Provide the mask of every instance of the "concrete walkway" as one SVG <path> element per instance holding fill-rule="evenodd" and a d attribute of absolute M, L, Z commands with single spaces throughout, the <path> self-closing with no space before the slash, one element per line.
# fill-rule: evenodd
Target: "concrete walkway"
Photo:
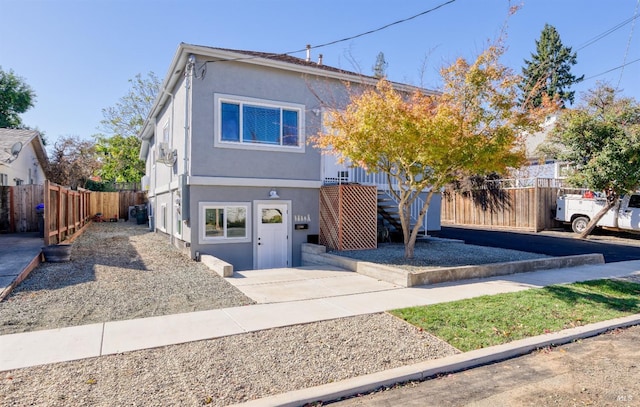
<path fill-rule="evenodd" d="M 36 233 L 27 233 L 5 234 L 0 235 L 0 300 L 4 299 L 18 283 L 24 279 L 39 263 L 41 249 L 44 244 L 44 240 Z"/>
<path fill-rule="evenodd" d="M 507 276 L 409 288 L 401 288 L 340 270 L 322 270 L 311 268 L 246 272 L 228 280 L 249 295 L 270 302 L 255 305 L 104 323 L 0 336 L 0 371 L 112 354 L 208 339 L 271 328 L 379 312 L 397 308 L 451 301 L 478 296 L 517 291 L 559 283 L 640 274 L 640 260 L 518 274 Z M 312 279 L 323 286 L 315 284 L 314 298 L 292 299 L 291 291 L 312 283 Z M 309 275 L 306 282 L 291 276 Z M 274 280 L 269 282 L 268 273 L 273 273 Z M 346 282 L 351 286 L 348 292 L 344 292 Z M 320 277 L 328 272 L 331 277 Z M 251 275 L 256 274 L 252 284 Z M 362 292 L 358 292 L 357 287 L 362 287 Z"/>

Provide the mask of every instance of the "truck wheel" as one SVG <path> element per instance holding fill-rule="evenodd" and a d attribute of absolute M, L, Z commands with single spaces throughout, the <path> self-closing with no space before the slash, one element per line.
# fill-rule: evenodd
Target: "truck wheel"
<path fill-rule="evenodd" d="M 572 228 L 573 232 L 578 233 L 578 234 L 583 232 L 586 228 L 590 220 L 587 217 L 582 216 L 575 218 L 572 222 Z"/>

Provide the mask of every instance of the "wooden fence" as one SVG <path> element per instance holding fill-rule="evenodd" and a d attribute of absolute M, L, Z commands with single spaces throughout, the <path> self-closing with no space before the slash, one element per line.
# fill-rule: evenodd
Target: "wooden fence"
<path fill-rule="evenodd" d="M 55 244 L 60 243 L 70 238 L 79 231 L 90 221 L 89 202 L 90 191 L 84 190 L 74 190 L 46 181 L 45 180 L 44 191 L 44 241 L 45 245 Z"/>
<path fill-rule="evenodd" d="M 93 192 L 86 190 L 75 191 L 47 181 L 44 185 L 0 186 L 0 233 L 42 232 L 47 245 L 61 242 L 69 238 L 84 226 L 98 213 L 102 213 L 105 219 L 114 217 L 127 220 L 129 206 L 144 204 L 146 200 L 146 193 L 133 191 L 111 192 Z M 36 208 L 40 203 L 45 205 L 40 213 Z"/>
<path fill-rule="evenodd" d="M 129 207 L 146 203 L 146 193 L 139 191 L 122 191 L 118 192 L 91 192 L 90 212 L 93 217 L 100 212 L 105 220 L 116 219 L 123 219 L 128 220 L 129 216 Z"/>
<path fill-rule="evenodd" d="M 514 187 L 502 185 L 498 187 L 478 189 L 465 193 L 448 190 L 442 194 L 442 203 L 441 220 L 442 224 L 465 225 L 526 230 L 535 232 L 560 226 L 558 222 L 554 220 L 557 196 L 561 193 L 580 191 L 573 189 L 569 190 L 553 180 L 543 179 L 535 179 L 526 186 Z"/>
<path fill-rule="evenodd" d="M 44 202 L 44 187 L 41 185 L 23 185 L 19 186 L 4 186 L 0 187 L 0 233 L 14 233 L 35 232 L 39 230 L 38 225 L 38 219 L 36 211 L 36 206 Z"/>

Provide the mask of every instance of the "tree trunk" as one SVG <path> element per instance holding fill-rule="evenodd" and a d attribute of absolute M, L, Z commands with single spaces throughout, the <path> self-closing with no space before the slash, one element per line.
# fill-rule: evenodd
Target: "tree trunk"
<path fill-rule="evenodd" d="M 614 216 L 618 217 L 617 209 L 619 206 L 619 199 L 607 199 L 605 206 L 591 219 L 584 231 L 577 237 L 581 239 L 586 239 L 588 235 L 592 233 L 595 228 L 597 224 L 608 211 L 615 206 L 616 210 Z"/>
<path fill-rule="evenodd" d="M 402 229 L 403 238 L 403 242 L 405 247 L 404 259 L 413 259 L 414 255 L 414 251 L 415 241 L 411 242 L 410 223 L 411 222 L 410 215 L 409 200 L 408 202 L 407 196 L 403 196 L 399 204 L 400 218 Z"/>
<path fill-rule="evenodd" d="M 414 239 L 413 243 L 409 243 L 405 244 L 404 258 L 407 259 L 413 259 L 414 257 L 415 241 Z"/>
<path fill-rule="evenodd" d="M 434 189 L 433 188 L 428 193 L 424 204 L 420 211 L 418 218 L 414 226 L 410 231 L 411 214 L 410 207 L 410 203 L 413 200 L 404 199 L 400 202 L 403 202 L 399 208 L 401 212 L 401 222 L 403 230 L 403 239 L 405 247 L 404 259 L 414 259 L 415 245 L 417 238 L 418 231 L 422 224 L 432 198 Z"/>

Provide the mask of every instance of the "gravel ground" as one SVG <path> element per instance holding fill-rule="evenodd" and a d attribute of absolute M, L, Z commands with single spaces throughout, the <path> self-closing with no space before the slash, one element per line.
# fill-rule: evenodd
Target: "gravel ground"
<path fill-rule="evenodd" d="M 201 263 L 194 262 L 171 246 L 162 235 L 149 232 L 147 227 L 130 223 L 94 223 L 74 242 L 69 263 L 44 263 L 35 269 L 26 280 L 19 285 L 5 301 L 0 302 L 0 334 L 6 334 L 87 324 L 238 306 L 255 303 Z"/>
<path fill-rule="evenodd" d="M 222 406 L 246 401 L 252 399 L 322 384 L 453 354 L 458 352 L 446 343 L 387 314 L 375 314 L 267 330 L 217 339 L 123 354 L 23 369 L 0 373 L 0 406 L 57 406 L 80 405 L 103 406 L 190 406 L 209 405 Z"/>
<path fill-rule="evenodd" d="M 56 406 L 79 405 L 107 406 L 140 405 L 185 406 L 212 405 L 221 406 L 335 381 L 454 354 L 458 351 L 446 343 L 388 314 L 382 313 L 266 330 L 204 341 L 102 357 L 15 370 L 0 373 L 0 406 Z M 106 223 L 93 225 L 74 244 L 71 263 L 41 264 L 0 306 L 0 333 L 4 334 L 113 320 L 243 305 L 253 302 L 201 264 L 192 261 L 168 245 L 164 237 L 149 232 L 142 226 Z M 430 244 L 430 257 L 434 251 L 454 252 L 457 259 L 474 248 L 457 244 L 439 246 Z M 440 265 L 444 265 L 453 256 L 440 254 Z M 385 248 L 385 257 L 398 250 L 398 246 Z M 524 254 L 510 252 L 505 259 L 513 260 Z M 475 255 L 486 260 L 486 249 Z"/>
<path fill-rule="evenodd" d="M 335 254 L 360 260 L 383 264 L 393 265 L 410 271 L 467 265 L 497 263 L 548 257 L 540 254 L 505 249 L 466 245 L 461 242 L 437 240 L 431 240 L 417 241 L 414 250 L 414 260 L 404 260 L 404 244 L 382 244 L 378 249 L 332 252 Z"/>
<path fill-rule="evenodd" d="M 161 405 L 166 406 L 227 405 L 265 396 L 335 381 L 454 354 L 457 350 L 441 340 L 388 314 L 381 313 L 267 330 L 210 340 L 122 354 L 22 369 L 0 373 L 0 406 L 127 405 Z M 203 265 L 192 261 L 169 245 L 163 236 L 148 232 L 145 227 L 124 223 L 93 224 L 73 245 L 71 263 L 42 263 L 0 306 L 0 333 L 5 334 L 116 320 L 251 304 L 251 300 Z"/>

